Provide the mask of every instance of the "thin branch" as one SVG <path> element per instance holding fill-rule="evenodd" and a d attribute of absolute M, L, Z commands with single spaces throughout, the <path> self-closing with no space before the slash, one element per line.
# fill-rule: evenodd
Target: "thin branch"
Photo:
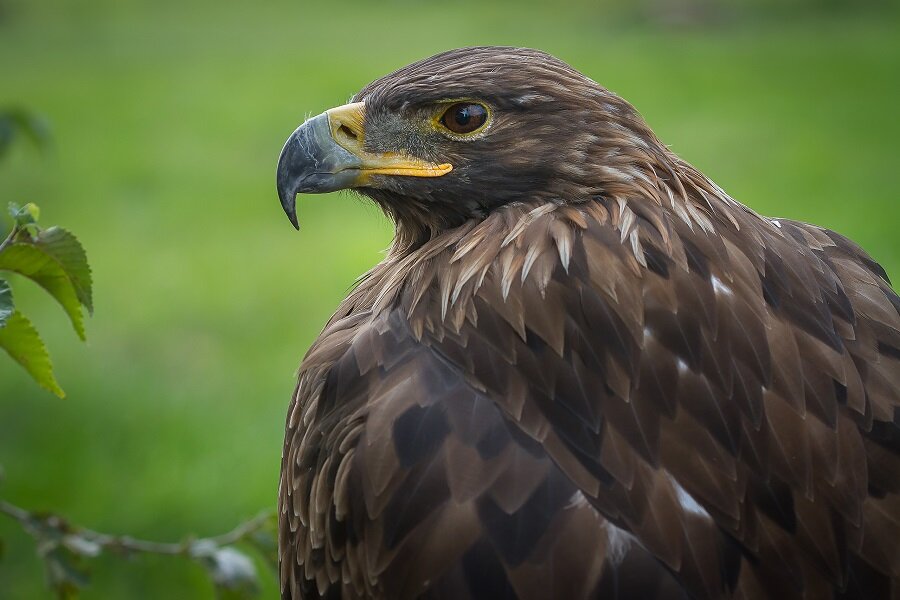
<path fill-rule="evenodd" d="M 273 523 L 274 511 L 265 511 L 222 534 L 205 538 L 187 537 L 183 541 L 173 543 L 149 541 L 122 535 L 113 535 L 70 524 L 66 519 L 51 513 L 32 512 L 0 499 L 0 514 L 14 519 L 34 539 L 38 556 L 43 561 L 48 583 L 61 599 L 76 598 L 78 590 L 89 584 L 89 568 L 88 561 L 106 552 L 126 556 L 137 553 L 144 553 L 182 557 L 202 566 L 217 589 L 230 591 L 235 598 L 252 598 L 260 590 L 257 571 L 251 559 L 232 545 L 243 541 L 248 542 L 259 556 L 274 566 L 277 559 L 273 551 L 275 542 L 271 531 L 264 531 Z"/>
<path fill-rule="evenodd" d="M 27 511 L 0 499 L 0 512 L 1 512 L 21 522 L 25 522 L 29 519 L 30 515 Z"/>
<path fill-rule="evenodd" d="M 65 519 L 57 515 L 33 513 L 0 499 L 0 512 L 18 521 L 30 533 L 38 524 L 64 535 L 74 534 L 96 544 L 102 548 L 122 553 L 137 552 L 167 555 L 180 555 L 191 556 L 191 550 L 199 544 L 206 545 L 212 544 L 217 547 L 233 545 L 247 538 L 264 527 L 274 513 L 270 510 L 262 512 L 225 533 L 207 538 L 187 538 L 179 542 L 159 542 L 137 539 L 129 536 L 108 534 L 69 524 Z"/>

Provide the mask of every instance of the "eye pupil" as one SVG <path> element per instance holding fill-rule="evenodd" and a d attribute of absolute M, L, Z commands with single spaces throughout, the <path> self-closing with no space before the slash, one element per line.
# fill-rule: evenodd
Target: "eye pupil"
<path fill-rule="evenodd" d="M 440 121 L 446 128 L 455 133 L 460 134 L 465 134 L 474 132 L 483 126 L 487 120 L 488 116 L 487 108 L 481 104 L 460 102 L 452 105 L 445 111 Z"/>

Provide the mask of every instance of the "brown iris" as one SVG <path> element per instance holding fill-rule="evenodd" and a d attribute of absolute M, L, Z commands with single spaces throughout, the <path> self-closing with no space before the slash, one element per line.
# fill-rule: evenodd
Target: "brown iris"
<path fill-rule="evenodd" d="M 449 130 L 454 133 L 461 134 L 466 134 L 474 132 L 483 126 L 487 120 L 488 116 L 488 111 L 486 107 L 476 103 L 459 102 L 451 105 L 443 114 L 440 119 L 440 123 Z"/>

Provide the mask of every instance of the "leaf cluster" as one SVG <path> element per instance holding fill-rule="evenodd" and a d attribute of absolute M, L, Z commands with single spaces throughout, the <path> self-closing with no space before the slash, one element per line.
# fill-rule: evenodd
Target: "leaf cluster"
<path fill-rule="evenodd" d="M 57 227 L 42 229 L 38 224 L 40 210 L 33 202 L 22 206 L 10 202 L 9 213 L 13 221 L 12 229 L 0 246 L 0 271 L 18 274 L 35 282 L 60 304 L 68 316 L 78 337 L 85 340 L 84 311 L 91 313 L 93 309 L 91 272 L 84 249 L 78 239 L 67 230 Z M 48 351 L 32 323 L 16 308 L 11 287 L 7 279 L 0 275 L 0 346 L 34 378 L 41 386 L 60 397 L 65 395 L 55 377 Z"/>

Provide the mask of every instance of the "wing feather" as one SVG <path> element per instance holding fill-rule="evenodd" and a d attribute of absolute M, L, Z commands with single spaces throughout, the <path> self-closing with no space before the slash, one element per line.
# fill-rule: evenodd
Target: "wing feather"
<path fill-rule="evenodd" d="M 822 228 L 781 220 L 776 224 L 733 206 L 691 205 L 680 212 L 655 204 L 597 200 L 580 205 L 514 204 L 421 247 L 420 258 L 389 257 L 351 294 L 304 361 L 287 425 L 280 492 L 283 596 L 329 595 L 384 597 L 589 597 L 609 592 L 625 597 L 760 598 L 898 592 L 900 574 L 900 302 L 879 266 L 852 242 Z"/>

